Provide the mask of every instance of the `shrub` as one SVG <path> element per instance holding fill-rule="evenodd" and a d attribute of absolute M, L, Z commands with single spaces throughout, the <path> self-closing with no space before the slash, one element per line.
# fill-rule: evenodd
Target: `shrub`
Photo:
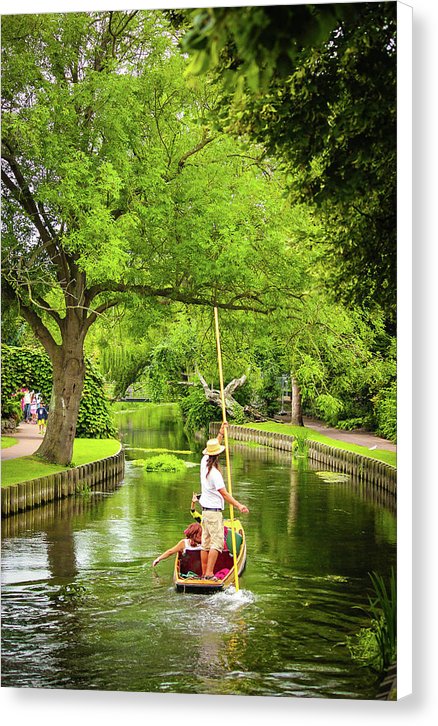
<path fill-rule="evenodd" d="M 279 407 L 279 400 L 281 396 L 281 387 L 277 374 L 269 370 L 264 372 L 262 381 L 257 393 L 257 403 L 262 413 L 270 417 L 278 413 Z"/>
<path fill-rule="evenodd" d="M 377 422 L 377 433 L 395 443 L 397 439 L 397 389 L 395 380 L 390 386 L 381 390 L 373 400 Z"/>
<path fill-rule="evenodd" d="M 19 422 L 22 416 L 22 411 L 20 401 L 20 399 L 16 397 L 12 397 L 3 401 L 2 402 L 1 411 L 1 415 L 2 419 L 13 419 L 17 422 Z"/>
<path fill-rule="evenodd" d="M 210 422 L 218 420 L 220 416 L 218 407 L 206 400 L 204 392 L 201 388 L 196 387 L 192 389 L 190 393 L 184 398 L 178 401 L 184 418 L 186 429 L 191 433 L 208 430 Z"/>
<path fill-rule="evenodd" d="M 360 417 L 351 418 L 342 420 L 337 422 L 336 427 L 342 430 L 350 430 L 362 428 L 366 428 L 371 425 L 371 421 L 369 417 L 368 418 Z"/>
<path fill-rule="evenodd" d="M 330 394 L 322 394 L 316 397 L 315 403 L 318 413 L 329 425 L 336 425 L 339 415 L 342 410 L 343 406 L 342 402 L 334 396 Z"/>
<path fill-rule="evenodd" d="M 82 438 L 111 438 L 117 436 L 117 430 L 114 424 L 110 408 L 109 401 L 104 392 L 104 380 L 100 373 L 87 360 L 86 369 L 86 373 L 78 415 L 76 436 Z"/>

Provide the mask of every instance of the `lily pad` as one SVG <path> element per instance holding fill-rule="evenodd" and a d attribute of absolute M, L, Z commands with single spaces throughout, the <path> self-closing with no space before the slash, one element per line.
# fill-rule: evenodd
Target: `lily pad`
<path fill-rule="evenodd" d="M 344 483 L 349 481 L 351 477 L 348 475 L 337 472 L 325 471 L 319 471 L 314 473 L 325 482 L 328 483 Z"/>

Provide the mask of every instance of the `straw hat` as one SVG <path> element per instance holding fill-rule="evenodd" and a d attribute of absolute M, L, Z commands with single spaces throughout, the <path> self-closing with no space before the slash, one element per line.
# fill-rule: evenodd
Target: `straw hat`
<path fill-rule="evenodd" d="M 206 448 L 203 450 L 203 454 L 211 456 L 217 455 L 221 453 L 225 450 L 225 446 L 219 444 L 218 438 L 213 438 L 215 439 L 208 440 Z"/>

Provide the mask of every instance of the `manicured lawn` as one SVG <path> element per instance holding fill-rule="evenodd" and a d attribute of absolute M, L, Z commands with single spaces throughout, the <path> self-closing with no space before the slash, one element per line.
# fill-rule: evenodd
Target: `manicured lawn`
<path fill-rule="evenodd" d="M 55 464 L 49 464 L 44 462 L 34 455 L 31 456 L 12 459 L 2 462 L 1 468 L 2 476 L 2 486 L 6 486 L 28 480 L 45 476 L 65 470 L 70 467 L 59 466 Z M 117 453 L 120 448 L 120 441 L 113 439 L 76 439 L 74 444 L 72 465 L 77 466 L 111 456 Z"/>
<path fill-rule="evenodd" d="M 320 442 L 337 448 L 354 452 L 370 458 L 376 459 L 395 467 L 397 462 L 396 453 L 380 449 L 370 451 L 368 447 L 348 443 L 338 440 L 332 439 L 310 428 L 272 422 L 267 422 L 258 424 L 245 424 L 242 426 L 267 431 L 276 432 L 288 435 L 295 435 L 302 436 L 305 432 L 307 439 Z"/>
<path fill-rule="evenodd" d="M 11 436 L 2 436 L 1 439 L 1 449 L 5 449 L 10 447 L 18 443 L 17 439 Z"/>

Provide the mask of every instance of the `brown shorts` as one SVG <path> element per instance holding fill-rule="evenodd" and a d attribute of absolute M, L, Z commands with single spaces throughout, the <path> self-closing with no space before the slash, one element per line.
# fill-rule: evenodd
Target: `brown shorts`
<path fill-rule="evenodd" d="M 220 552 L 224 551 L 223 550 L 224 535 L 222 511 L 203 511 L 202 518 L 202 531 L 201 550 L 207 550 L 214 549 Z"/>

